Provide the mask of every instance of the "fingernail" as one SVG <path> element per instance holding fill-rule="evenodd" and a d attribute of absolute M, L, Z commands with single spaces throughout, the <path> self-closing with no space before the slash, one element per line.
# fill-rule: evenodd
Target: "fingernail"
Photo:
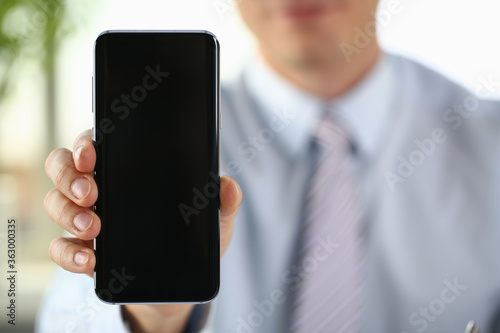
<path fill-rule="evenodd" d="M 80 231 L 85 231 L 89 229 L 93 221 L 93 217 L 91 214 L 85 213 L 81 213 L 77 215 L 76 215 L 73 221 L 74 224 L 76 228 Z"/>
<path fill-rule="evenodd" d="M 80 251 L 75 254 L 74 259 L 75 263 L 79 266 L 83 266 L 84 265 L 88 262 L 89 258 L 89 255 L 84 251 Z"/>
<path fill-rule="evenodd" d="M 73 194 L 77 199 L 81 199 L 85 197 L 89 194 L 91 189 L 91 185 L 88 179 L 84 177 L 79 177 L 81 178 L 76 179 L 71 186 L 71 189 Z"/>
<path fill-rule="evenodd" d="M 241 197 L 242 191 L 239 185 L 235 180 L 228 176 L 224 175 L 223 178 L 226 178 L 226 181 L 230 182 L 235 189 L 238 194 L 239 197 L 240 195 Z"/>
<path fill-rule="evenodd" d="M 83 145 L 79 147 L 78 147 L 75 152 L 74 160 L 77 161 L 79 158 L 81 154 L 84 147 Z"/>
<path fill-rule="evenodd" d="M 234 182 L 234 186 L 235 186 L 237 191 L 240 197 L 241 195 L 242 197 L 242 192 L 241 187 L 240 187 L 238 182 L 234 181 L 232 182 Z"/>

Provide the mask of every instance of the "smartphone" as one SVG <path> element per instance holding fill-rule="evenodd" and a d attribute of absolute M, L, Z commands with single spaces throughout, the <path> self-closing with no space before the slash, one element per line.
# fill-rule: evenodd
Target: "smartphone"
<path fill-rule="evenodd" d="M 102 301 L 113 304 L 150 303 L 199 303 L 209 301 L 215 297 L 219 288 L 219 123 L 219 45 L 215 35 L 204 31 L 108 31 L 99 35 L 95 43 L 93 89 L 94 126 L 92 134 L 97 156 L 94 174 L 98 189 L 98 197 L 94 209 L 101 220 L 101 230 L 94 243 L 96 257 L 95 276 L 95 292 Z"/>

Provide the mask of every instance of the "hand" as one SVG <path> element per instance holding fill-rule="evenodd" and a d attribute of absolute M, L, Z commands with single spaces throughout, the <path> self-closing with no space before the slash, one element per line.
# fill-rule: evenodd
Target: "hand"
<path fill-rule="evenodd" d="M 96 154 L 91 138 L 91 131 L 87 130 L 79 135 L 75 141 L 72 152 L 66 149 L 56 149 L 48 157 L 45 164 L 46 173 L 53 182 L 56 188 L 49 191 L 45 198 L 44 206 L 48 216 L 75 237 L 60 237 L 53 240 L 50 245 L 49 252 L 51 259 L 62 268 L 71 272 L 86 274 L 92 278 L 95 264 L 95 257 L 93 249 L 93 239 L 100 233 L 101 223 L 99 218 L 91 209 L 97 198 L 98 192 L 96 184 L 93 178 L 93 172 L 96 160 Z M 182 330 L 194 306 L 190 304 L 174 304 L 172 305 L 126 305 L 124 309 L 130 320 L 134 332 L 177 332 Z M 233 233 L 233 224 L 242 196 L 241 190 L 238 184 L 229 176 L 222 176 L 220 182 L 220 189 L 221 221 L 220 225 L 221 257 L 228 247 Z"/>

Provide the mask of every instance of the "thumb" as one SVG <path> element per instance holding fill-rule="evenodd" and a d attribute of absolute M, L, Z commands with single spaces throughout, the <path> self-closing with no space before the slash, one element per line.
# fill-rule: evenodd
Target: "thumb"
<path fill-rule="evenodd" d="M 220 228 L 221 256 L 224 254 L 228 247 L 232 237 L 234 226 L 234 220 L 239 208 L 239 206 L 242 200 L 242 192 L 240 187 L 236 181 L 230 176 L 222 176 L 220 179 L 220 213 L 221 219 Z"/>

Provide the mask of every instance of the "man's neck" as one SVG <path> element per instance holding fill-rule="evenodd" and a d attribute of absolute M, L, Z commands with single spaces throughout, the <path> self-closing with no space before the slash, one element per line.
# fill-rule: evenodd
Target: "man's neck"
<path fill-rule="evenodd" d="M 296 86 L 312 94 L 325 99 L 330 99 L 338 97 L 346 93 L 360 82 L 370 71 L 374 67 L 378 60 L 381 52 L 377 43 L 371 43 L 368 47 L 364 49 L 355 58 L 354 56 L 349 63 L 341 54 L 335 61 L 308 65 L 288 64 L 282 61 L 276 61 L 263 50 L 261 52 L 267 64 L 282 76 Z"/>

